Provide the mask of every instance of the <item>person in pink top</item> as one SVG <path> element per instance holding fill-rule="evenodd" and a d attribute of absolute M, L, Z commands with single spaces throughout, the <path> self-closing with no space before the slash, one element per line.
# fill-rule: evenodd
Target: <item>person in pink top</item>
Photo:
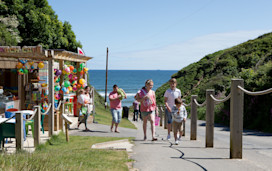
<path fill-rule="evenodd" d="M 118 87 L 119 86 L 115 85 L 113 86 L 113 90 L 109 95 L 110 105 L 110 109 L 112 116 L 111 132 L 113 132 L 113 127 L 115 124 L 115 132 L 118 133 L 119 133 L 118 128 L 118 126 L 121 120 L 122 114 L 121 100 L 120 99 L 121 97 L 122 96 L 117 93 Z M 125 97 L 126 99 L 126 94 Z"/>
<path fill-rule="evenodd" d="M 144 87 L 139 91 L 138 92 L 135 99 L 141 103 L 141 108 L 140 108 L 143 119 L 143 124 L 144 140 L 148 139 L 147 138 L 146 135 L 147 124 L 147 120 L 150 120 L 151 126 L 152 137 L 152 141 L 156 141 L 157 139 L 155 136 L 155 114 L 158 115 L 157 111 L 156 100 L 155 92 L 152 89 L 154 84 L 152 80 L 147 80 L 145 83 L 145 87 Z"/>

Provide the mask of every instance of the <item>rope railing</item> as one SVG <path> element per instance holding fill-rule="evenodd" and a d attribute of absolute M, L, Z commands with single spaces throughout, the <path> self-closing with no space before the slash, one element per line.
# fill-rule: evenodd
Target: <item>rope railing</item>
<path fill-rule="evenodd" d="M 184 103 L 182 104 L 187 107 L 191 105 L 191 103 L 188 104 Z"/>
<path fill-rule="evenodd" d="M 33 120 L 33 119 L 35 116 L 37 112 L 37 108 L 35 108 L 35 109 L 32 116 L 31 117 L 27 119 L 23 118 L 25 122 L 26 121 L 30 121 Z"/>
<path fill-rule="evenodd" d="M 60 107 L 63 102 L 61 101 L 59 101 L 59 103 L 56 109 L 57 110 L 59 110 Z"/>
<path fill-rule="evenodd" d="M 16 116 L 15 115 L 11 117 L 4 121 L 0 122 L 0 125 L 3 124 L 12 119 Z"/>
<path fill-rule="evenodd" d="M 47 109 L 44 113 L 42 112 L 41 111 L 41 115 L 46 115 L 49 111 L 52 105 L 50 102 L 48 109 L 47 107 Z"/>
<path fill-rule="evenodd" d="M 206 105 L 206 101 L 201 104 L 198 103 L 196 99 L 194 99 L 194 102 L 197 106 L 202 107 Z"/>
<path fill-rule="evenodd" d="M 249 95 L 257 96 L 258 95 L 263 95 L 268 94 L 272 92 L 272 88 L 265 90 L 256 92 L 252 92 L 247 90 L 240 86 L 238 86 L 239 89 L 245 93 Z"/>
<path fill-rule="evenodd" d="M 215 102 L 218 102 L 215 104 L 220 104 L 218 103 L 224 102 L 230 99 L 231 95 L 231 92 L 228 96 L 223 99 L 216 99 L 211 93 L 210 96 Z"/>

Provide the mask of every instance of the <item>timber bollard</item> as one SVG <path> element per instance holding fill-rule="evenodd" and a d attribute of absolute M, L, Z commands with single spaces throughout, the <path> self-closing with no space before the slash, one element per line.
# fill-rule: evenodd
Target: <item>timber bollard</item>
<path fill-rule="evenodd" d="M 23 114 L 21 113 L 16 113 L 15 116 L 16 117 L 15 130 L 16 146 L 16 150 L 22 150 L 23 148 L 24 139 L 23 124 Z"/>
<path fill-rule="evenodd" d="M 168 117 L 166 113 L 166 109 L 167 111 L 166 107 L 162 107 L 164 108 L 164 129 L 167 129 L 168 123 Z"/>
<path fill-rule="evenodd" d="M 238 86 L 244 87 L 244 81 L 241 79 L 232 79 L 231 82 L 231 91 L 230 110 L 230 159 L 236 159 L 234 158 L 242 159 L 242 141 L 243 123 L 243 119 L 244 99 L 244 92 L 239 89 Z"/>
<path fill-rule="evenodd" d="M 210 95 L 214 95 L 214 89 L 207 89 L 206 92 L 206 124 L 206 148 L 209 147 L 213 147 L 214 137 L 214 102 Z"/>
<path fill-rule="evenodd" d="M 191 98 L 191 131 L 190 140 L 196 140 L 197 138 L 197 106 L 194 101 L 197 97 L 197 95 L 192 95 Z"/>
<path fill-rule="evenodd" d="M 37 147 L 40 143 L 40 132 L 41 116 L 41 110 L 39 105 L 33 107 L 38 110 L 36 112 L 36 113 L 34 117 L 34 147 Z"/>
<path fill-rule="evenodd" d="M 160 126 L 162 126 L 163 114 L 163 108 L 164 107 L 160 106 L 157 108 L 159 109 L 160 121 Z"/>

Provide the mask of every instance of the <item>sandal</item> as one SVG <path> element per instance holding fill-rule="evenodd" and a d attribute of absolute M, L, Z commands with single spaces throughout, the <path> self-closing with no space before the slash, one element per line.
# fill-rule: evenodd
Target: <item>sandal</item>
<path fill-rule="evenodd" d="M 157 138 L 152 138 L 152 141 L 157 141 Z"/>
<path fill-rule="evenodd" d="M 115 130 L 115 133 L 121 133 L 119 131 Z"/>
<path fill-rule="evenodd" d="M 148 140 L 147 139 L 145 135 L 144 137 L 144 141 Z"/>

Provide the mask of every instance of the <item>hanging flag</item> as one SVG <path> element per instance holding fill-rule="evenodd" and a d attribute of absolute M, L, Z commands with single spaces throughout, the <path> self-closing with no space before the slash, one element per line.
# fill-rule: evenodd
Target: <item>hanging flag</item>
<path fill-rule="evenodd" d="M 81 48 L 77 47 L 78 54 L 83 55 L 85 55 L 83 50 Z"/>

